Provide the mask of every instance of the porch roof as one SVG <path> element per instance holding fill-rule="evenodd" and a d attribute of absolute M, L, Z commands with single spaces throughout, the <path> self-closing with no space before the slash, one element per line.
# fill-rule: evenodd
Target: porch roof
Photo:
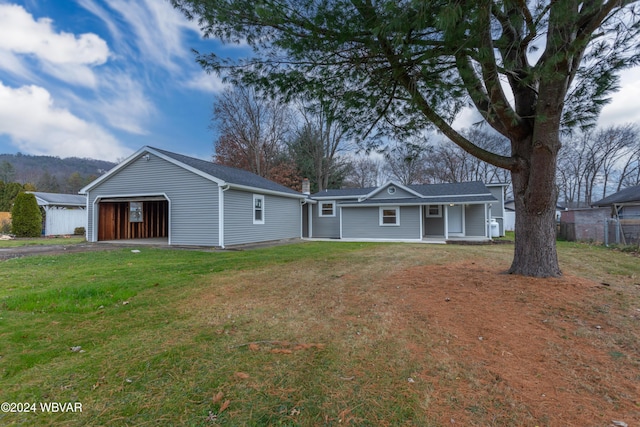
<path fill-rule="evenodd" d="M 338 206 L 347 207 L 370 206 L 386 206 L 390 205 L 405 206 L 453 204 L 479 204 L 497 202 L 498 200 L 489 193 L 484 195 L 456 195 L 415 198 L 385 199 L 369 199 L 359 202 L 352 201 L 348 202 L 338 202 Z"/>

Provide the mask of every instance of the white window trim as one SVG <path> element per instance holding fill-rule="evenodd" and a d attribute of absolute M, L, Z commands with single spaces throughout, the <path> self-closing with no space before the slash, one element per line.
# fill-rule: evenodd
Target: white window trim
<path fill-rule="evenodd" d="M 426 205 L 425 210 L 425 217 L 428 218 L 441 218 L 442 216 L 442 205 Z M 429 212 L 429 208 L 432 206 L 437 206 L 438 208 L 438 214 L 436 215 L 431 215 Z"/>
<path fill-rule="evenodd" d="M 252 214 L 253 224 L 265 224 L 265 199 L 264 195 L 260 195 L 254 194 L 253 197 Z M 257 220 L 255 219 L 256 205 L 256 200 L 261 200 L 262 202 L 261 204 L 262 218 L 261 220 Z"/>
<path fill-rule="evenodd" d="M 333 200 L 328 200 L 322 201 L 322 200 L 318 202 L 318 216 L 321 217 L 335 217 L 336 215 L 336 202 Z M 322 204 L 326 204 L 330 203 L 333 204 L 332 205 L 332 214 L 328 215 L 323 214 Z"/>
<path fill-rule="evenodd" d="M 382 226 L 399 226 L 400 224 L 400 210 L 399 206 L 380 206 L 379 209 L 379 225 Z M 387 224 L 383 223 L 383 214 L 384 210 L 395 210 L 396 214 L 395 216 L 396 220 L 397 221 L 393 224 Z"/>

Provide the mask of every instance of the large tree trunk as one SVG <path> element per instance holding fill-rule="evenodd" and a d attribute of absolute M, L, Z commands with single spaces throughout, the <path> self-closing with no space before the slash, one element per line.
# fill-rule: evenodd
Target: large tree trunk
<path fill-rule="evenodd" d="M 550 122 L 536 126 L 532 137 L 513 143 L 515 154 L 522 160 L 519 167 L 512 171 L 512 181 L 516 212 L 514 257 L 509 273 L 537 277 L 556 277 L 561 275 L 556 250 L 556 223 L 555 212 L 558 192 L 555 180 L 557 155 L 560 145 L 557 128 Z"/>

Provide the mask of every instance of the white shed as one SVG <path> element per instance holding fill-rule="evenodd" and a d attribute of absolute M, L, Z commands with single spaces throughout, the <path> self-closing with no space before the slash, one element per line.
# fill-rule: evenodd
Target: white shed
<path fill-rule="evenodd" d="M 44 210 L 43 223 L 43 234 L 48 236 L 55 235 L 67 235 L 74 234 L 75 229 L 79 227 L 84 227 L 86 231 L 87 223 L 86 197 L 78 195 L 38 192 L 32 192 L 36 198 L 38 205 Z"/>

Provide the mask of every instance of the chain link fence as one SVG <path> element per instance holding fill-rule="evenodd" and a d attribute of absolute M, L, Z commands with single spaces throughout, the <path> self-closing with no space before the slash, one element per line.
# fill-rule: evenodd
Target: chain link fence
<path fill-rule="evenodd" d="M 640 245 L 640 217 L 635 218 L 626 218 L 622 219 L 610 218 L 605 221 L 604 241 L 605 245 L 615 244 L 622 245 Z"/>

